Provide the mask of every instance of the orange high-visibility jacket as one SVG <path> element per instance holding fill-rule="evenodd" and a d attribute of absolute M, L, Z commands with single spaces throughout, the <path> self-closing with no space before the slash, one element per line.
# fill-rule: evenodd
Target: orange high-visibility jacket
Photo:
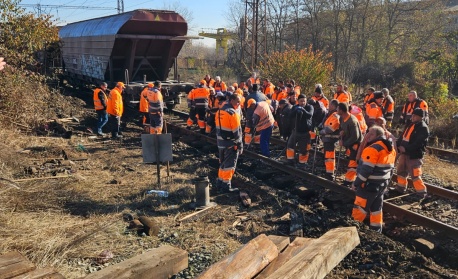
<path fill-rule="evenodd" d="M 391 178 L 396 158 L 396 153 L 390 141 L 386 139 L 381 138 L 365 148 L 362 153 L 360 163 L 357 169 L 357 176 L 354 185 L 358 187 L 365 183 L 364 188 L 374 186 L 378 187 L 382 184 L 387 184 Z M 369 191 L 374 189 L 368 189 Z"/>
<path fill-rule="evenodd" d="M 383 112 L 382 107 L 378 105 L 375 101 L 372 102 L 367 104 L 366 107 L 366 122 L 369 126 L 370 125 L 374 124 L 376 119 L 379 117 L 383 117 Z"/>
<path fill-rule="evenodd" d="M 219 83 L 215 81 L 212 87 L 216 90 L 214 91 L 227 91 L 227 85 L 222 81 Z"/>
<path fill-rule="evenodd" d="M 191 104 L 197 108 L 208 108 L 209 97 L 210 95 L 210 91 L 208 88 L 202 87 L 192 89 L 188 95 L 188 105 L 190 101 L 192 103 Z"/>
<path fill-rule="evenodd" d="M 331 140 L 326 140 L 332 138 L 337 139 L 339 138 L 340 122 L 340 118 L 337 112 L 333 112 L 329 114 L 328 115 L 324 122 L 323 128 L 323 132 L 319 132 L 324 136 L 323 141 L 329 141 Z"/>
<path fill-rule="evenodd" d="M 206 81 L 207 84 L 205 85 L 209 87 L 213 87 L 213 86 L 215 82 L 215 80 L 211 78 L 210 80 L 203 79 Z"/>
<path fill-rule="evenodd" d="M 329 101 L 325 96 L 321 96 L 317 98 L 318 97 L 312 96 L 312 100 L 313 98 L 316 102 L 317 101 L 321 102 L 326 109 L 329 109 Z"/>
<path fill-rule="evenodd" d="M 341 92 L 339 93 L 335 93 L 334 95 L 334 99 L 336 99 L 340 102 L 344 102 L 348 104 L 349 104 L 349 97 L 347 93 L 345 92 Z"/>
<path fill-rule="evenodd" d="M 269 94 L 273 94 L 274 92 L 274 90 L 275 86 L 271 83 L 269 82 L 267 86 L 262 88 L 262 92 L 266 95 Z"/>
<path fill-rule="evenodd" d="M 149 88 L 144 88 L 140 95 L 139 110 L 141 112 L 148 112 L 148 108 L 149 104 L 148 103 L 148 99 L 144 96 L 146 96 L 146 92 L 148 89 Z"/>
<path fill-rule="evenodd" d="M 94 91 L 93 98 L 94 106 L 95 110 L 104 110 L 106 109 L 104 105 L 105 104 L 106 106 L 107 98 L 107 97 L 104 91 L 100 88 L 96 88 Z M 104 100 L 101 100 L 99 96 L 100 93 L 104 94 L 103 95 Z"/>
<path fill-rule="evenodd" d="M 160 88 L 154 87 L 147 90 L 147 91 L 142 94 L 145 99 L 145 96 L 148 101 L 148 109 L 149 113 L 155 114 L 159 113 L 163 113 L 163 96 L 162 96 Z"/>
<path fill-rule="evenodd" d="M 273 93 L 272 98 L 274 100 L 281 101 L 279 100 L 286 99 L 288 96 L 286 92 L 286 89 L 284 89 Z"/>
<path fill-rule="evenodd" d="M 122 116 L 123 112 L 123 103 L 121 90 L 116 87 L 115 88 L 111 90 L 109 96 L 108 95 L 107 108 L 107 112 L 111 115 L 118 116 Z"/>
<path fill-rule="evenodd" d="M 242 144 L 241 116 L 233 106 L 229 103 L 225 103 L 221 109 L 216 112 L 215 119 L 217 134 L 217 143 L 218 147 L 225 148 L 233 146 L 236 144 Z"/>

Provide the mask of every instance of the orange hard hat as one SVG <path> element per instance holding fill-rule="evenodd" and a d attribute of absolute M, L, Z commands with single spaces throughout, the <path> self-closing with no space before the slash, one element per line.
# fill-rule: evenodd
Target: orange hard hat
<path fill-rule="evenodd" d="M 153 83 L 148 83 L 148 87 L 150 88 L 154 87 Z"/>
<path fill-rule="evenodd" d="M 256 104 L 256 100 L 254 99 L 249 99 L 247 102 L 247 106 L 250 107 L 251 105 L 255 105 Z"/>
<path fill-rule="evenodd" d="M 122 82 L 117 82 L 116 87 L 120 87 L 125 88 L 125 84 Z"/>
<path fill-rule="evenodd" d="M 204 80 L 201 80 L 200 83 L 201 85 L 205 85 L 208 83 Z"/>
<path fill-rule="evenodd" d="M 233 83 L 232 87 L 233 86 L 234 87 L 238 87 L 238 84 L 237 83 Z"/>

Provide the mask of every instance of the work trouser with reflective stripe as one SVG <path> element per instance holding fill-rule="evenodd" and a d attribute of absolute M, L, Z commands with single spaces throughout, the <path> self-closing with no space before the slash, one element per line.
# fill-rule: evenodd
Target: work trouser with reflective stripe
<path fill-rule="evenodd" d="M 357 153 L 360 143 L 356 143 L 351 146 L 351 147 L 346 150 L 349 151 L 349 161 L 346 174 L 345 177 L 345 181 L 348 185 L 355 181 L 356 177 L 356 169 L 358 165 L 356 159 Z"/>
<path fill-rule="evenodd" d="M 383 215 L 382 211 L 383 199 L 383 194 L 385 190 L 386 186 L 379 185 L 377 191 L 368 191 L 363 183 L 362 187 L 358 187 L 356 191 L 356 197 L 354 202 L 354 206 L 352 212 L 352 216 L 356 221 L 363 222 L 369 212 L 370 215 L 370 228 L 382 233 Z"/>
<path fill-rule="evenodd" d="M 287 149 L 286 151 L 287 155 L 287 159 L 291 160 L 296 158 L 295 157 L 295 149 L 296 145 L 298 146 L 299 158 L 299 163 L 307 163 L 309 156 L 309 150 L 311 149 L 310 138 L 310 134 L 309 132 L 303 133 L 297 133 L 293 131 L 287 142 Z"/>
<path fill-rule="evenodd" d="M 149 117 L 150 121 L 150 134 L 160 134 L 162 133 L 163 121 L 162 113 L 158 112 L 156 113 L 150 113 Z"/>
<path fill-rule="evenodd" d="M 189 116 L 187 120 L 187 127 L 192 127 L 192 125 L 196 122 L 197 122 L 196 114 L 196 110 L 195 108 L 191 108 L 189 114 Z"/>
<path fill-rule="evenodd" d="M 206 108 L 204 107 L 196 107 L 196 113 L 198 118 L 197 121 L 199 127 L 201 131 L 201 132 L 205 132 L 206 124 Z"/>
<path fill-rule="evenodd" d="M 324 151 L 325 165 L 326 173 L 333 175 L 335 170 L 335 141 L 330 141 L 332 142 L 325 142 L 323 143 Z"/>
<path fill-rule="evenodd" d="M 219 156 L 220 166 L 218 172 L 218 178 L 217 187 L 220 187 L 226 190 L 231 188 L 231 181 L 234 174 L 237 161 L 238 157 L 238 150 L 234 149 L 234 146 L 224 148 L 219 146 Z"/>
<path fill-rule="evenodd" d="M 398 161 L 397 170 L 397 183 L 396 188 L 400 191 L 406 191 L 408 184 L 407 178 L 409 174 L 416 192 L 421 193 L 426 193 L 427 191 L 426 187 L 421 177 L 422 171 L 421 167 L 423 163 L 423 159 L 410 159 L 410 156 L 405 154 L 400 154 Z"/>

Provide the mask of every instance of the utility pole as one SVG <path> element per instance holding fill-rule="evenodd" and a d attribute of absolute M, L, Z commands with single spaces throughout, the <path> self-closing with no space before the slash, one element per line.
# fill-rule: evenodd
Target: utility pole
<path fill-rule="evenodd" d="M 244 18 L 241 19 L 240 28 L 241 50 L 241 62 L 250 67 L 249 71 L 255 71 L 260 61 L 262 61 L 268 52 L 267 45 L 267 0 L 245 0 L 245 11 Z"/>
<path fill-rule="evenodd" d="M 118 0 L 117 3 L 117 8 L 118 14 L 123 13 L 124 13 L 124 1 L 122 0 Z"/>

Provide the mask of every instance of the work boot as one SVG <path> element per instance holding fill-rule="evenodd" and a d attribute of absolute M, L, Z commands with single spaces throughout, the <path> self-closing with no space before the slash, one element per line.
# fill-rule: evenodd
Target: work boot
<path fill-rule="evenodd" d="M 406 190 L 406 188 L 398 186 L 397 184 L 395 187 L 395 189 L 396 191 L 401 194 L 405 194 Z"/>
<path fill-rule="evenodd" d="M 296 163 L 294 159 L 287 159 L 287 165 L 289 165 L 295 167 L 296 167 Z"/>
<path fill-rule="evenodd" d="M 97 136 L 102 137 L 106 136 L 105 135 L 104 133 L 100 132 L 99 133 L 98 131 Z"/>
<path fill-rule="evenodd" d="M 122 135 L 118 134 L 114 134 L 113 136 L 112 134 L 112 139 L 121 139 L 124 137 Z"/>

